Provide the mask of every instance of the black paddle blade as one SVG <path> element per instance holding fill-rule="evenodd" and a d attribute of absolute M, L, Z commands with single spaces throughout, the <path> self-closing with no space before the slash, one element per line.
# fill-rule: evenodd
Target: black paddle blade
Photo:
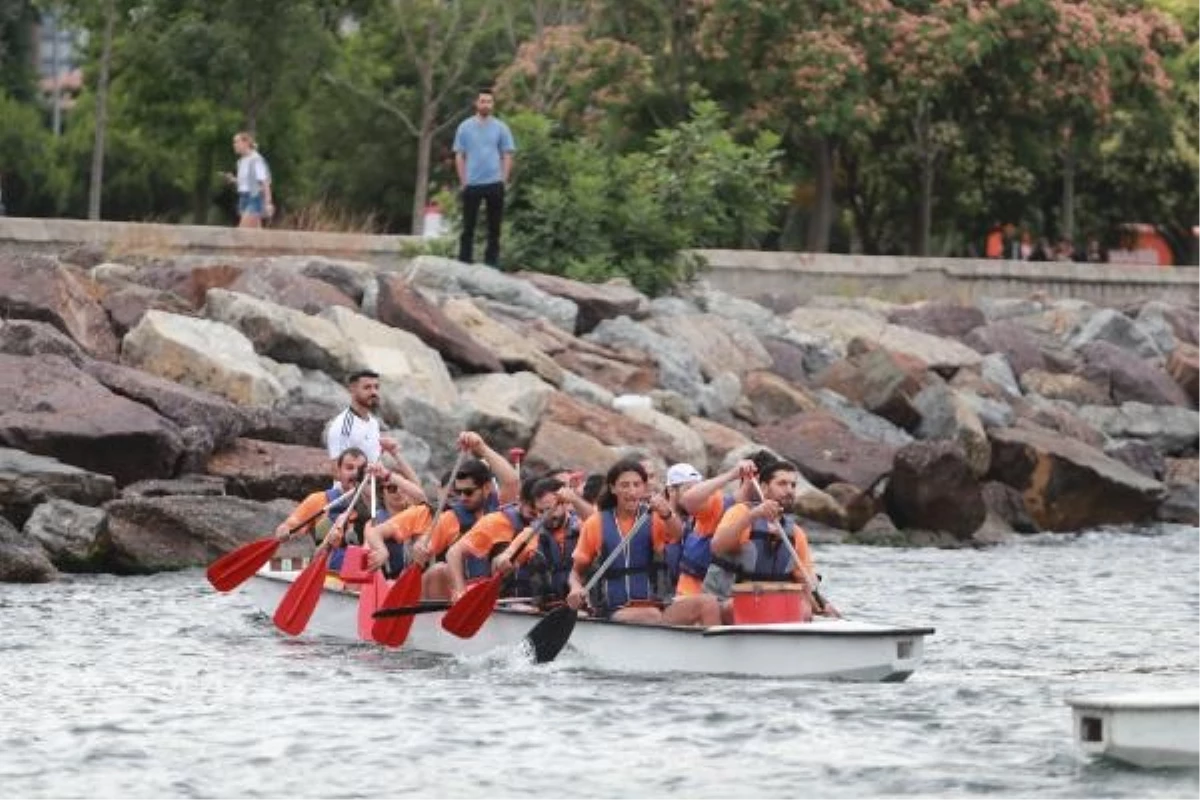
<path fill-rule="evenodd" d="M 422 601 L 418 604 L 381 608 L 375 611 L 372 615 L 375 619 L 409 616 L 447 610 L 453 605 L 448 601 L 430 600 L 432 601 Z"/>
<path fill-rule="evenodd" d="M 526 636 L 524 640 L 533 656 L 534 664 L 548 663 L 554 660 L 567 643 L 575 626 L 577 619 L 577 612 L 565 605 L 550 612 L 534 626 Z"/>

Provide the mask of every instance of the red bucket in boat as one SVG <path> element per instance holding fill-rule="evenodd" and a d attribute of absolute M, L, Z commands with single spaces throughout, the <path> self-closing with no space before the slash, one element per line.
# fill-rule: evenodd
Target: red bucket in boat
<path fill-rule="evenodd" d="M 732 593 L 734 624 L 758 624 L 808 622 L 812 617 L 812 611 L 801 586 L 790 583 L 742 583 L 734 585 Z"/>
<path fill-rule="evenodd" d="M 367 569 L 367 558 L 369 552 L 367 548 L 352 545 L 347 547 L 339 573 L 340 579 L 346 583 L 366 583 L 372 580 L 372 575 Z"/>

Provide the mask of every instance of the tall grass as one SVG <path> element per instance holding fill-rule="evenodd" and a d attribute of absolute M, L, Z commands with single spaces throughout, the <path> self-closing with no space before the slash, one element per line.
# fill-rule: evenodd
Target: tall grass
<path fill-rule="evenodd" d="M 288 210 L 269 224 L 270 228 L 303 231 L 372 234 L 381 234 L 385 232 L 383 224 L 375 212 L 356 212 L 337 206 L 322 199 L 293 210 Z"/>

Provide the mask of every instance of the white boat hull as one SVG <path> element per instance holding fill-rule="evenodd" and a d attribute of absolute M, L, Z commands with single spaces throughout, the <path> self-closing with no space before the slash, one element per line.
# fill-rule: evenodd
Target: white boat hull
<path fill-rule="evenodd" d="M 586 666 L 603 670 L 738 675 L 876 682 L 905 680 L 922 663 L 924 637 L 933 633 L 932 628 L 905 628 L 841 620 L 791 624 L 720 626 L 708 629 L 617 623 L 581 617 L 567 645 Z M 442 612 L 418 615 L 403 648 L 437 654 L 470 657 L 517 645 L 542 616 L 536 613 L 498 608 L 474 637 L 462 640 L 441 629 Z M 357 640 L 357 594 L 327 587 L 305 632 L 352 640 Z M 271 573 L 262 571 L 247 584 L 247 591 L 264 614 L 272 615 L 296 573 Z"/>
<path fill-rule="evenodd" d="M 1141 767 L 1200 767 L 1200 691 L 1164 693 L 1140 693 L 1070 698 L 1066 701 L 1073 709 L 1073 721 L 1076 740 L 1084 752 L 1111 758 Z"/>

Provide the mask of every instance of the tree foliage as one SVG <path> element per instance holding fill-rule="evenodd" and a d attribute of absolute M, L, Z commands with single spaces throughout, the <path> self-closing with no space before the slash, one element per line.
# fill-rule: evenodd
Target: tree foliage
<path fill-rule="evenodd" d="M 996 221 L 1013 222 L 1043 236 L 1118 241 L 1125 222 L 1150 222 L 1167 231 L 1180 254 L 1189 250 L 1198 202 L 1197 14 L 1186 0 L 408 0 L 117 0 L 103 200 L 106 218 L 228 223 L 234 198 L 217 174 L 232 167 L 231 134 L 242 127 L 256 130 L 287 216 L 368 219 L 384 231 L 418 230 L 426 197 L 455 189 L 451 138 L 480 85 L 496 85 L 499 113 L 517 133 L 517 169 L 507 214 L 506 263 L 580 276 L 624 275 L 654 291 L 688 269 L 674 255 L 687 246 L 752 246 L 967 255 Z M 86 85 L 57 140 L 47 134 L 47 112 L 30 71 L 32 0 L 0 0 L 0 173 L 9 213 L 82 216 L 86 210 L 103 0 L 56 0 L 88 35 Z"/>

